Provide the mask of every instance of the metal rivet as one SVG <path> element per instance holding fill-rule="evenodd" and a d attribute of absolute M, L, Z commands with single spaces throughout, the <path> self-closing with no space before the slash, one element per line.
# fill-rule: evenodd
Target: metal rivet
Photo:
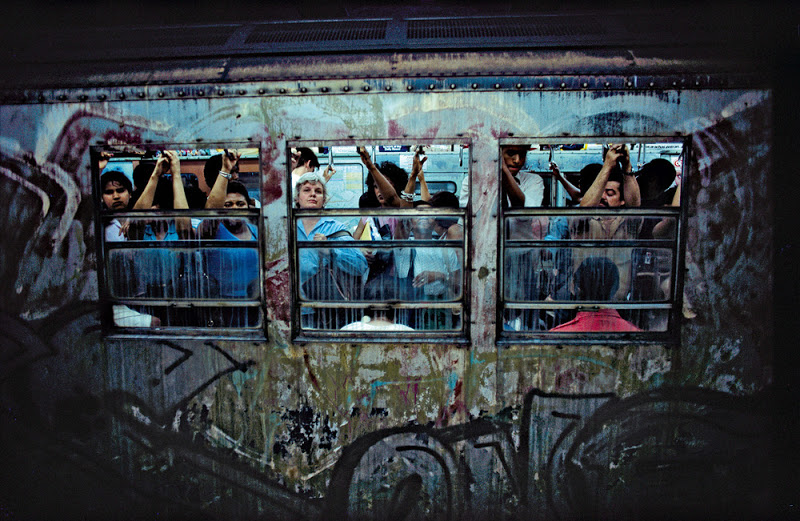
<path fill-rule="evenodd" d="M 64 94 L 62 94 L 58 96 L 58 99 L 61 101 L 65 101 L 67 98 L 68 97 Z"/>
<path fill-rule="evenodd" d="M 180 92 L 179 90 L 177 94 L 179 97 L 183 97 L 185 96 L 185 92 L 182 90 Z"/>
<path fill-rule="evenodd" d="M 205 95 L 205 91 L 203 90 L 199 90 L 197 94 L 199 95 L 197 96 L 203 96 Z"/>
<path fill-rule="evenodd" d="M 700 86 L 701 83 L 700 80 L 696 80 L 695 84 L 696 86 Z"/>
<path fill-rule="evenodd" d="M 540 82 L 538 85 L 539 90 L 540 89 L 544 88 L 544 84 Z"/>
<path fill-rule="evenodd" d="M 43 94 L 39 94 L 38 96 L 38 100 L 41 102 L 44 102 L 45 100 L 45 96 Z M 103 100 L 105 96 L 103 94 L 102 96 Z"/>
<path fill-rule="evenodd" d="M 258 93 L 262 95 L 265 94 L 266 90 L 262 88 L 260 88 L 259 90 L 258 88 Z"/>
<path fill-rule="evenodd" d="M 88 98 L 88 96 L 84 94 L 82 94 L 79 96 L 79 100 L 82 101 L 86 101 Z"/>
<path fill-rule="evenodd" d="M 453 90 L 456 88 L 456 84 L 452 83 L 449 86 L 450 89 Z"/>
<path fill-rule="evenodd" d="M 478 88 L 478 84 L 476 83 L 472 83 L 471 86 L 472 89 L 476 89 Z"/>
<path fill-rule="evenodd" d="M 501 88 L 501 84 L 497 83 L 495 83 L 494 86 L 495 89 L 499 89 Z"/>
<path fill-rule="evenodd" d="M 410 84 L 406 86 L 406 89 L 409 91 L 413 90 L 413 85 L 410 85 Z"/>
<path fill-rule="evenodd" d="M 138 93 L 138 97 L 142 99 L 145 98 L 146 94 L 144 91 L 142 91 Z"/>
<path fill-rule="evenodd" d="M 301 87 L 300 90 L 301 93 L 305 93 L 309 90 L 305 87 Z"/>
<path fill-rule="evenodd" d="M 364 87 L 363 85 L 363 89 L 366 93 L 366 91 L 370 91 L 370 87 L 369 85 L 365 85 Z"/>
<path fill-rule="evenodd" d="M 197 143 L 198 142 L 202 142 L 203 140 L 203 138 L 199 137 L 200 138 L 196 138 Z"/>
<path fill-rule="evenodd" d="M 279 93 L 284 94 L 287 92 L 285 88 L 280 88 L 279 91 Z"/>
<path fill-rule="evenodd" d="M 428 87 L 429 90 L 434 90 L 435 88 L 435 84 L 430 84 Z"/>
<path fill-rule="evenodd" d="M 326 93 L 330 90 L 329 89 L 328 87 L 323 87 L 319 90 L 321 90 L 321 92 Z"/>
<path fill-rule="evenodd" d="M 514 135 L 514 133 L 510 132 L 508 134 L 509 137 L 513 137 Z"/>
<path fill-rule="evenodd" d="M 218 88 L 217 93 L 220 96 L 224 96 L 225 92 L 223 91 L 225 90 L 219 89 Z"/>
<path fill-rule="evenodd" d="M 633 82 L 629 81 L 628 80 L 627 85 L 628 87 L 632 87 L 633 86 Z"/>
<path fill-rule="evenodd" d="M 651 88 L 655 86 L 655 83 L 651 81 L 649 84 L 649 85 Z"/>
<path fill-rule="evenodd" d="M 677 86 L 678 81 L 677 83 L 677 81 L 673 81 L 672 84 L 673 86 Z"/>
<path fill-rule="evenodd" d="M 606 81 L 604 84 L 605 87 L 608 88 L 609 88 L 611 84 L 609 83 L 611 82 Z"/>
<path fill-rule="evenodd" d="M 392 90 L 392 86 L 390 85 L 386 85 L 385 88 L 386 91 L 390 91 Z"/>
<path fill-rule="evenodd" d="M 347 86 L 344 86 L 342 90 L 345 92 L 349 92 L 350 91 L 350 87 L 346 85 Z"/>
<path fill-rule="evenodd" d="M 582 88 L 588 88 L 588 82 L 583 82 L 582 84 Z"/>
<path fill-rule="evenodd" d="M 163 91 L 161 91 L 158 93 L 158 97 L 163 98 L 165 95 Z"/>
<path fill-rule="evenodd" d="M 524 86 L 520 83 L 518 83 L 515 85 L 516 89 L 520 89 Z"/>
<path fill-rule="evenodd" d="M 118 94 L 118 98 L 121 100 L 125 99 L 125 94 L 121 92 L 121 93 Z"/>
<path fill-rule="evenodd" d="M 238 92 L 239 95 L 244 95 L 246 94 L 246 90 L 242 89 L 239 89 Z"/>
<path fill-rule="evenodd" d="M 561 89 L 566 88 L 566 83 L 564 82 L 563 81 L 560 85 L 560 87 L 563 88 Z"/>

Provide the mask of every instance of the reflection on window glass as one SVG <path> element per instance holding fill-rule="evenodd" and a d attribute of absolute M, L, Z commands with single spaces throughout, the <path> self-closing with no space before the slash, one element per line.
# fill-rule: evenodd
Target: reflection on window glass
<path fill-rule="evenodd" d="M 326 330 L 364 331 L 391 330 L 461 331 L 462 327 L 464 242 L 464 212 L 456 195 L 466 181 L 469 166 L 468 147 L 456 144 L 421 146 L 376 144 L 356 147 L 325 146 L 292 148 L 289 155 L 291 159 L 293 206 L 296 211 L 297 270 L 300 328 L 305 331 Z M 304 216 L 303 210 L 343 209 L 362 209 L 362 213 Z"/>
<path fill-rule="evenodd" d="M 684 143 L 622 143 L 610 141 L 602 144 L 503 145 L 500 149 L 504 212 L 512 214 L 504 216 L 503 301 L 503 331 L 508 332 L 551 332 L 555 333 L 667 331 L 675 299 L 673 288 L 680 198 L 680 183 L 684 150 Z M 564 207 L 564 211 L 544 213 L 539 207 Z"/>
<path fill-rule="evenodd" d="M 251 328 L 261 326 L 258 232 L 256 209 L 260 192 L 258 177 L 258 149 L 126 150 L 94 150 L 100 173 L 99 185 L 105 248 L 107 290 L 111 299 L 114 325 L 121 327 L 204 327 Z M 240 210 L 238 215 L 225 218 L 198 212 L 218 210 Z"/>

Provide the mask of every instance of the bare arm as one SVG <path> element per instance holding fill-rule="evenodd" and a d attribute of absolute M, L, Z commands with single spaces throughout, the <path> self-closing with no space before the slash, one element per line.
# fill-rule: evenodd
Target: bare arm
<path fill-rule="evenodd" d="M 208 196 L 205 208 L 222 208 L 226 199 L 228 183 L 229 179 L 222 175 L 218 175 L 214 184 Z M 222 156 L 222 162 L 221 173 L 230 174 L 234 166 L 240 157 L 240 153 L 235 150 L 225 150 Z"/>
<path fill-rule="evenodd" d="M 179 156 L 176 151 L 165 151 L 165 155 L 167 155 L 169 162 L 172 180 L 173 196 L 173 208 L 176 210 L 190 208 L 187 201 L 181 175 Z M 183 239 L 188 238 L 192 232 L 191 219 L 185 218 L 176 218 L 175 222 L 177 235 Z"/>
<path fill-rule="evenodd" d="M 556 178 L 565 189 L 572 201 L 579 201 L 581 197 L 580 190 L 567 180 L 560 170 L 557 164 L 551 161 L 550 164 L 550 168 Z"/>
<path fill-rule="evenodd" d="M 510 207 L 524 207 L 525 203 L 525 195 L 522 191 L 519 184 L 513 176 L 501 157 L 502 183 L 503 191 L 506 197 L 507 195 Z"/>
<path fill-rule="evenodd" d="M 408 194 L 414 194 L 416 189 L 416 182 L 419 177 L 422 201 L 427 201 L 430 199 L 430 195 L 427 184 L 424 178 L 423 165 L 427 158 L 428 157 L 424 157 L 420 160 L 421 153 L 423 153 L 420 147 L 415 154 L 411 173 L 404 191 Z"/>
<path fill-rule="evenodd" d="M 588 206 L 592 207 L 600 204 L 602 197 L 612 169 L 616 166 L 623 153 L 621 149 L 622 145 L 611 145 L 606 154 L 602 168 L 593 182 L 581 199 L 580 206 Z M 627 179 L 628 176 L 622 176 Z"/>
<path fill-rule="evenodd" d="M 169 169 L 169 158 L 165 155 L 161 155 L 157 161 L 154 169 L 150 176 L 146 185 L 139 198 L 132 209 L 139 210 L 147 210 L 151 209 L 159 180 L 162 174 Z"/>
<path fill-rule="evenodd" d="M 373 163 L 365 147 L 361 146 L 357 148 L 363 163 L 367 168 L 375 183 L 383 196 L 387 206 L 398 207 L 404 207 L 413 206 L 412 203 L 405 201 L 399 196 L 389 180 L 385 177 Z"/>
<path fill-rule="evenodd" d="M 637 179 L 632 173 L 632 169 L 629 155 L 629 151 L 626 145 L 622 145 L 621 150 L 622 154 L 619 161 L 623 171 L 623 193 L 626 207 L 639 207 L 641 204 L 641 199 L 640 190 Z"/>

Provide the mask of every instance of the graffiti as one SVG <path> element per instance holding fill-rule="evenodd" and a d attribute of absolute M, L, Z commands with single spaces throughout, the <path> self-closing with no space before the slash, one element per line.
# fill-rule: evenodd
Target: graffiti
<path fill-rule="evenodd" d="M 770 395 L 741 399 L 725 393 L 697 388 L 666 388 L 621 399 L 612 394 L 576 395 L 546 393 L 534 388 L 526 397 L 518 430 L 519 446 L 514 445 L 511 434 L 515 426 L 506 422 L 479 420 L 446 429 L 416 426 L 373 432 L 359 439 L 346 449 L 336 466 L 329 490 L 325 517 L 350 520 L 455 519 L 467 511 L 466 519 L 687 519 L 703 514 L 746 519 L 757 518 L 769 511 L 769 476 L 764 461 L 769 461 Z"/>

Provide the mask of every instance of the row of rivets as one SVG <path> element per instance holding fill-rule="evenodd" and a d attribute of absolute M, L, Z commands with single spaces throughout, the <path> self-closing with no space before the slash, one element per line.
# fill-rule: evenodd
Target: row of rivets
<path fill-rule="evenodd" d="M 688 84 L 698 87 L 729 86 L 729 79 L 721 79 L 717 81 L 708 81 L 679 79 L 670 81 L 671 87 L 682 87 Z M 202 97 L 206 95 L 206 91 L 202 89 L 191 92 L 182 89 L 174 93 L 181 98 L 191 95 Z M 635 78 L 623 80 L 622 86 L 629 88 L 636 88 L 637 82 Z M 144 90 L 134 91 L 133 95 L 139 99 L 144 99 L 148 97 L 148 92 Z M 159 98 L 169 97 L 170 90 L 161 90 L 154 94 Z M 89 94 L 82 93 L 77 95 L 77 100 L 83 102 L 89 101 Z M 612 88 L 612 83 L 608 81 L 603 81 L 596 86 L 607 89 Z M 662 85 L 657 87 L 657 83 L 651 80 L 646 83 L 648 88 L 667 88 Z M 58 101 L 68 101 L 69 95 L 62 93 L 55 96 Z M 453 82 L 444 84 L 450 90 L 457 90 L 460 86 Z M 524 83 L 518 82 L 511 85 L 515 90 L 521 90 L 525 88 Z M 44 93 L 40 93 L 34 98 L 40 102 L 46 102 L 47 98 Z M 547 85 L 543 82 L 539 82 L 531 86 L 543 91 Z M 410 92 L 417 88 L 417 84 L 407 83 L 404 89 Z M 276 90 L 280 94 L 291 94 L 290 88 L 282 87 Z M 226 91 L 221 88 L 216 88 L 213 92 L 219 96 L 226 96 Z M 557 88 L 565 91 L 568 87 L 568 83 L 563 81 L 557 84 Z M 488 86 L 495 90 L 500 90 L 505 86 L 498 82 Z M 304 94 L 312 92 L 309 87 L 301 86 L 297 91 Z M 319 93 L 329 93 L 333 90 L 327 86 L 319 87 Z M 581 89 L 589 89 L 591 84 L 587 81 L 583 81 L 579 84 Z M 105 93 L 97 94 L 97 99 L 101 101 L 107 100 L 109 96 Z M 481 89 L 481 84 L 473 82 L 468 85 L 473 90 Z M 347 93 L 354 89 L 349 85 L 341 86 L 341 91 Z M 437 83 L 431 83 L 427 85 L 427 90 L 432 91 L 437 89 Z M 363 85 L 360 89 L 364 92 L 371 92 L 372 88 L 370 85 Z M 246 96 L 248 91 L 241 88 L 235 91 L 240 96 Z M 127 95 L 123 92 L 116 93 L 118 100 L 125 100 Z M 390 92 L 394 87 L 390 84 L 385 84 L 383 88 L 386 92 Z M 265 95 L 268 89 L 260 88 L 256 91 L 258 95 Z M 21 101 L 28 101 L 27 97 L 23 97 Z"/>

